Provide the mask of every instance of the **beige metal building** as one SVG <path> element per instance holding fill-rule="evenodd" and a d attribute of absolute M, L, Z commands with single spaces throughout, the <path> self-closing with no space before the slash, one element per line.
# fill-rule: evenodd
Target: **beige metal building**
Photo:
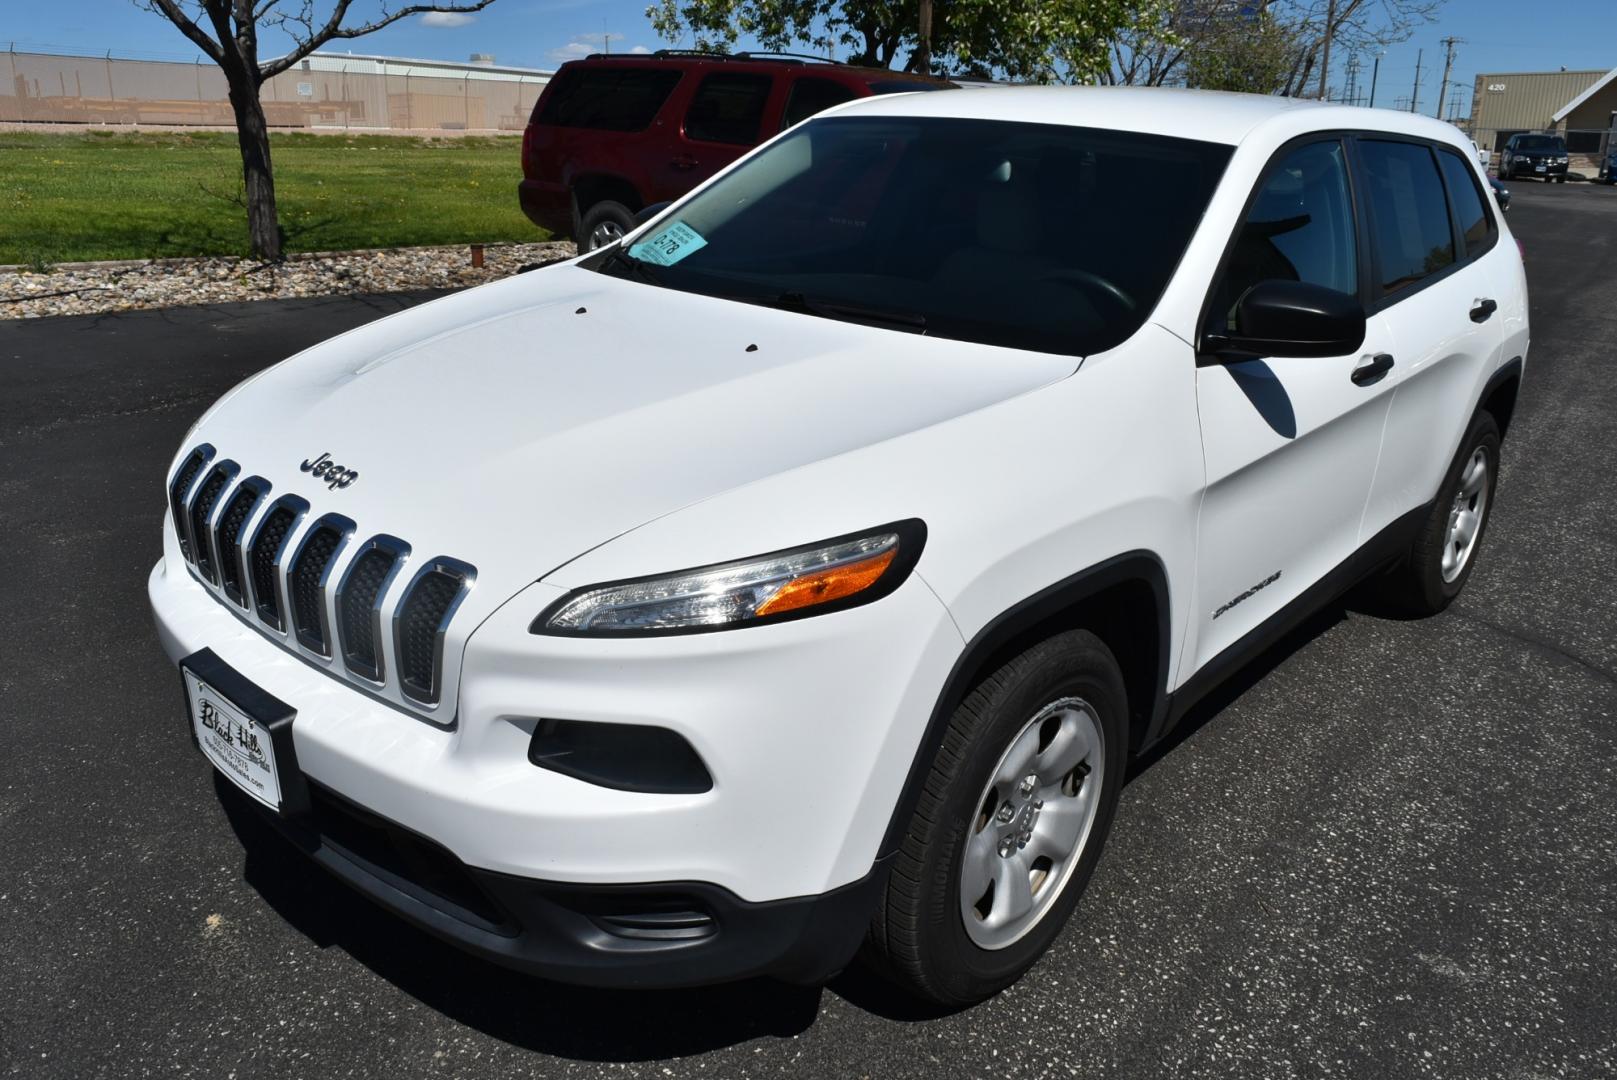
<path fill-rule="evenodd" d="M 1470 128 L 1472 136 L 1481 147 L 1497 152 L 1511 135 L 1526 132 L 1559 132 L 1565 135 L 1575 171 L 1587 171 L 1610 143 L 1617 124 L 1617 68 L 1602 70 L 1481 74 L 1476 77 Z"/>

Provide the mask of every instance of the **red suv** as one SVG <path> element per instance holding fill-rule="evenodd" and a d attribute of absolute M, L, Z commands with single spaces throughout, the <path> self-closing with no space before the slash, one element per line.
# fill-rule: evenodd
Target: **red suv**
<path fill-rule="evenodd" d="M 646 206 L 678 198 L 757 144 L 831 105 L 872 94 L 955 88 L 946 80 L 784 54 L 721 54 L 662 51 L 648 55 L 595 55 L 562 65 L 538 100 L 524 136 L 519 202 L 530 220 L 557 236 L 576 238 L 584 252 L 614 242 L 633 226 L 635 214 Z"/>

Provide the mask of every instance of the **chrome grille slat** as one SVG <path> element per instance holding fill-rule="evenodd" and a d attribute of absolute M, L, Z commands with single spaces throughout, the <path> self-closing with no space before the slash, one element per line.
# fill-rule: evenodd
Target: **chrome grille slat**
<path fill-rule="evenodd" d="M 338 636 L 344 664 L 350 672 L 373 683 L 385 684 L 386 667 L 383 652 L 382 611 L 389 588 L 411 554 L 409 545 L 395 537 L 379 535 L 365 542 L 351 561 L 336 592 Z"/>
<path fill-rule="evenodd" d="M 315 521 L 306 533 L 286 567 L 286 594 L 289 600 L 292 629 L 299 644 L 322 657 L 331 657 L 331 630 L 327 613 L 327 590 L 332 568 L 355 527 L 351 519 L 328 513 Z"/>
<path fill-rule="evenodd" d="M 169 483 L 170 511 L 182 556 L 189 561 L 195 561 L 195 549 L 189 532 L 188 509 L 192 490 L 208 462 L 212 460 L 215 450 L 210 444 L 201 444 L 189 453 Z"/>
<path fill-rule="evenodd" d="M 214 511 L 219 508 L 222 496 L 239 471 L 234 462 L 224 460 L 215 465 L 198 486 L 190 501 L 187 512 L 194 562 L 199 572 L 209 583 L 218 584 L 217 558 L 212 540 L 211 520 Z"/>
<path fill-rule="evenodd" d="M 308 509 L 308 501 L 287 494 L 273 504 L 256 530 L 247 555 L 248 575 L 252 588 L 253 608 L 263 624 L 278 633 L 287 633 L 286 607 L 282 585 L 286 549 L 292 536 Z"/>
<path fill-rule="evenodd" d="M 230 496 L 218 518 L 213 533 L 213 544 L 218 566 L 219 584 L 228 597 L 243 608 L 249 607 L 247 578 L 244 568 L 242 534 L 258 505 L 270 489 L 270 485 L 262 477 L 250 477 L 241 482 Z"/>
<path fill-rule="evenodd" d="M 393 614 L 393 633 L 400 691 L 407 698 L 421 706 L 434 709 L 442 698 L 443 644 L 448 625 L 475 580 L 475 569 L 467 564 L 442 556 L 427 562 L 417 573 L 401 596 Z"/>

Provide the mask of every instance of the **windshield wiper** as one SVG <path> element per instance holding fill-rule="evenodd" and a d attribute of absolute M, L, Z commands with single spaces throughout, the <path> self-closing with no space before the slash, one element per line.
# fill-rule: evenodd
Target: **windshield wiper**
<path fill-rule="evenodd" d="M 649 264 L 629 254 L 620 243 L 610 249 L 600 265 L 603 269 L 614 264 L 623 268 L 629 274 L 649 284 L 662 285 L 662 280 Z"/>
<path fill-rule="evenodd" d="M 754 297 L 742 298 L 749 302 L 791 311 L 848 321 L 886 325 L 919 333 L 925 331 L 927 324 L 925 316 L 913 311 L 873 307 L 808 297 L 801 292 L 785 291 L 773 297 Z"/>

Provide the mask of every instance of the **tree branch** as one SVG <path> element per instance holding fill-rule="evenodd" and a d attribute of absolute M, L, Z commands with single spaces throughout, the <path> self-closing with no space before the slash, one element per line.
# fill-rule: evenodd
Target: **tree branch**
<path fill-rule="evenodd" d="M 223 64 L 224 56 L 221 46 L 211 38 L 188 16 L 183 12 L 174 0 L 148 0 L 142 5 L 146 10 L 165 16 L 189 39 L 216 63 Z"/>
<path fill-rule="evenodd" d="M 391 13 L 385 10 L 380 18 L 355 27 L 345 28 L 341 24 L 353 0 L 337 0 L 331 15 L 322 27 L 297 43 L 293 50 L 271 62 L 260 65 L 260 79 L 267 79 L 288 69 L 321 46 L 332 40 L 357 38 L 367 35 L 412 15 L 436 12 L 451 13 L 473 13 L 488 7 L 495 0 L 478 0 L 466 3 L 426 3 L 412 4 Z M 157 2 L 172 2 L 172 0 L 157 0 Z"/>

